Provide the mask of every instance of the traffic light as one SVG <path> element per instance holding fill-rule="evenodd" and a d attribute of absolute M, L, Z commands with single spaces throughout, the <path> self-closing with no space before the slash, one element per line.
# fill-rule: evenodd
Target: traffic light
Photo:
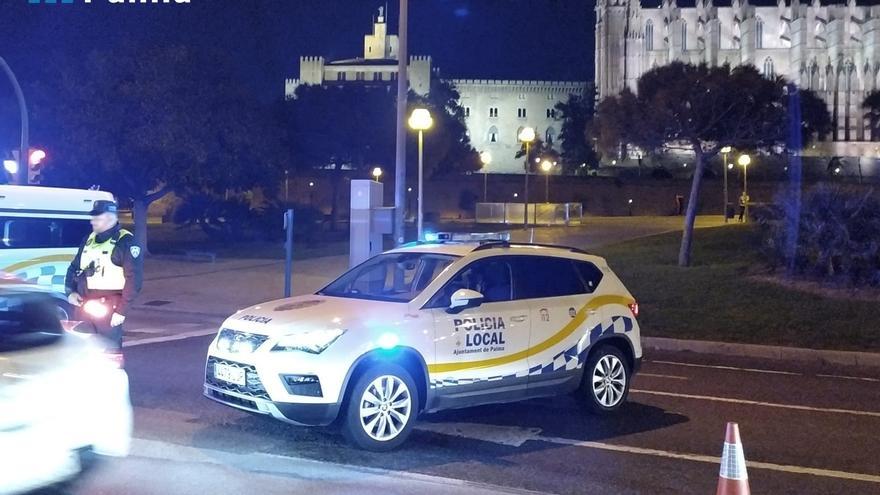
<path fill-rule="evenodd" d="M 43 162 L 47 159 L 47 154 L 43 149 L 35 148 L 31 148 L 29 152 L 28 167 L 28 184 L 39 184 L 41 180 L 40 173 L 43 167 Z"/>

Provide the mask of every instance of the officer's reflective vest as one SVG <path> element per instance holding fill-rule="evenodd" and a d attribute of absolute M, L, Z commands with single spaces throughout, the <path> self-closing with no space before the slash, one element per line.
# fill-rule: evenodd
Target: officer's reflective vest
<path fill-rule="evenodd" d="M 101 243 L 97 242 L 96 234 L 92 233 L 87 240 L 80 257 L 80 269 L 87 273 L 86 283 L 89 290 L 121 291 L 125 285 L 125 278 L 123 268 L 114 264 L 111 259 L 113 251 L 118 241 L 126 236 L 133 235 L 124 229 L 120 229 L 118 234 Z M 88 268 L 93 264 L 94 270 Z"/>

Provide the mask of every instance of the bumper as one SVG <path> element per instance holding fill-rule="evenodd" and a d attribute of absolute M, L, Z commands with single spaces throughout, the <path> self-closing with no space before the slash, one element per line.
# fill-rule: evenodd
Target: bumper
<path fill-rule="evenodd" d="M 643 357 L 639 357 L 634 360 L 632 374 L 634 375 L 640 371 L 642 365 Z"/>
<path fill-rule="evenodd" d="M 339 403 L 294 403 L 274 402 L 270 400 L 238 393 L 205 384 L 204 389 L 205 397 L 228 406 L 254 413 L 268 415 L 276 419 L 299 426 L 325 426 L 330 424 L 338 417 L 341 407 Z"/>

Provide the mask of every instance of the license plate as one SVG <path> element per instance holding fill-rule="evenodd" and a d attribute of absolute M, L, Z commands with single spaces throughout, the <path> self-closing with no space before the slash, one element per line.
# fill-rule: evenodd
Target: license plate
<path fill-rule="evenodd" d="M 219 380 L 241 386 L 246 386 L 246 381 L 245 370 L 241 368 L 221 363 L 216 363 L 214 367 L 214 377 Z"/>

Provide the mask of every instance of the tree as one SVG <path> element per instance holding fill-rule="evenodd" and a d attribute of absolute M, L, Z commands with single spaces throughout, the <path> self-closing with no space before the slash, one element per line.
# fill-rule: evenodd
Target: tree
<path fill-rule="evenodd" d="M 223 64 L 217 53 L 197 54 L 186 47 L 145 48 L 136 58 L 114 51 L 94 51 L 82 62 L 63 68 L 58 87 L 44 88 L 36 113 L 44 127 L 44 134 L 54 134 L 54 160 L 45 174 L 47 184 L 86 186 L 97 185 L 132 203 L 137 243 L 147 247 L 147 212 L 149 205 L 172 191 L 203 190 L 211 191 L 238 190 L 273 182 L 277 169 L 269 158 L 273 140 L 262 118 L 263 112 L 234 81 L 207 81 L 198 68 L 207 63 Z"/>
<path fill-rule="evenodd" d="M 871 136 L 871 140 L 876 141 L 880 140 L 880 91 L 876 90 L 872 90 L 865 98 L 862 104 L 863 109 L 867 112 L 865 115 L 869 122 L 869 127 Z"/>
<path fill-rule="evenodd" d="M 588 130 L 595 114 L 595 88 L 591 85 L 585 95 L 571 95 L 567 101 L 560 101 L 555 106 L 557 120 L 562 122 L 559 138 L 562 142 L 561 147 L 561 162 L 565 173 L 576 174 L 584 171 L 583 164 L 590 168 L 597 168 L 599 157 L 593 147 Z"/>
<path fill-rule="evenodd" d="M 528 147 L 529 156 L 527 162 L 529 165 L 529 173 L 534 173 L 538 171 L 540 163 L 546 160 L 557 163 L 560 158 L 559 152 L 554 149 L 552 145 L 537 137 Z M 525 143 L 520 143 L 520 147 L 515 154 L 515 158 L 522 159 L 525 157 L 526 149 Z"/>
<path fill-rule="evenodd" d="M 323 170 L 329 172 L 331 185 L 331 222 L 335 226 L 338 219 L 338 200 L 345 173 L 366 176 L 372 167 L 382 165 L 389 171 L 394 161 L 395 139 L 395 96 L 388 87 L 357 84 L 339 85 L 307 85 L 297 88 L 296 97 L 287 103 L 284 112 L 289 131 L 287 144 L 301 170 Z M 409 112 L 418 107 L 428 108 L 434 120 L 433 128 L 425 132 L 424 169 L 425 177 L 434 177 L 446 174 L 476 171 L 480 168 L 479 156 L 470 143 L 464 120 L 464 112 L 458 102 L 459 94 L 452 85 L 435 78 L 428 96 L 409 95 Z M 417 173 L 417 133 L 408 131 L 407 159 L 408 177 L 415 178 Z"/>
<path fill-rule="evenodd" d="M 775 151 L 787 150 L 793 140 L 788 139 L 788 119 L 786 82 L 783 78 L 766 79 L 753 66 L 719 67 L 697 66 L 676 62 L 648 71 L 639 78 L 635 95 L 627 90 L 600 103 L 595 129 L 599 143 L 612 149 L 620 145 L 634 145 L 646 151 L 676 148 L 693 152 L 695 165 L 678 259 L 679 266 L 690 266 L 694 223 L 696 217 L 700 187 L 706 164 L 727 144 L 738 148 Z M 802 118 L 799 128 L 802 132 L 801 146 L 806 146 L 815 135 L 824 136 L 830 129 L 830 115 L 816 103 L 822 101 L 809 90 L 801 90 Z"/>

